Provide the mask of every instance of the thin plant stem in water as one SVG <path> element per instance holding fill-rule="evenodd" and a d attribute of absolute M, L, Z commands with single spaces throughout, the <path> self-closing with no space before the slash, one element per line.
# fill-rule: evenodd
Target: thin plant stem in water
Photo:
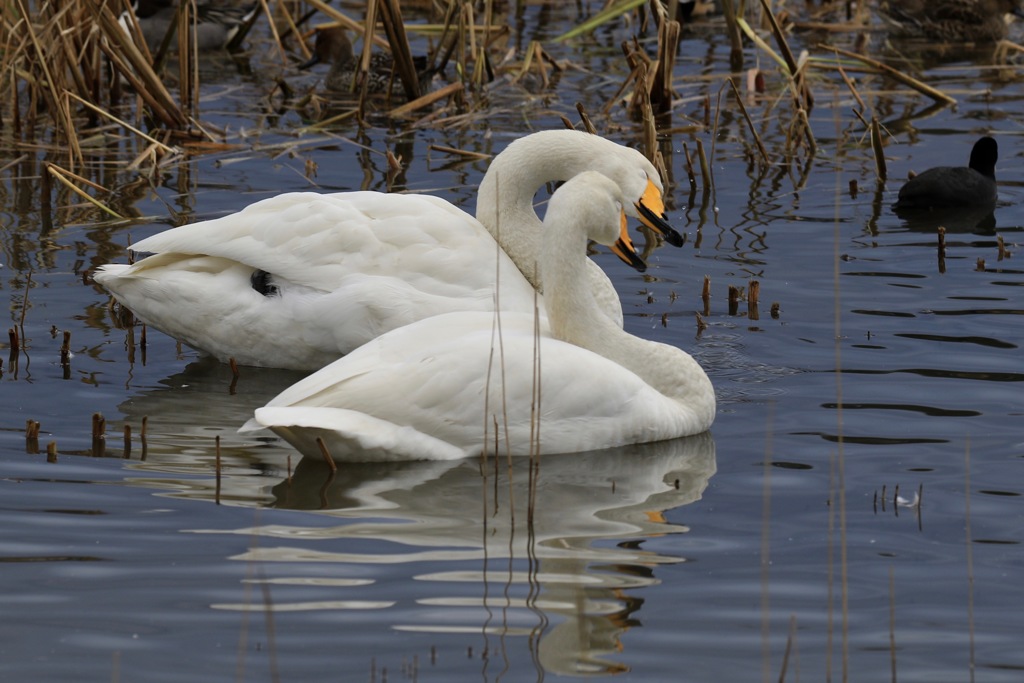
<path fill-rule="evenodd" d="M 769 408 L 768 423 L 766 429 L 763 468 L 760 563 L 761 601 L 761 638 L 762 676 L 764 681 L 769 681 L 771 676 L 770 637 L 770 601 L 769 578 L 771 559 L 770 545 L 771 529 L 771 490 L 772 444 L 774 403 L 770 403 Z"/>
<path fill-rule="evenodd" d="M 891 677 L 892 683 L 896 683 L 897 679 L 896 651 L 895 630 L 895 591 L 894 568 L 890 566 L 889 577 L 890 606 L 889 613 L 889 627 L 890 649 Z"/>
<path fill-rule="evenodd" d="M 835 371 L 836 389 L 837 480 L 838 492 L 840 547 L 840 588 L 842 631 L 842 653 L 841 666 L 843 683 L 848 682 L 849 652 L 848 571 L 847 560 L 845 466 L 844 453 L 843 427 L 842 358 L 842 320 L 840 279 L 841 275 L 840 265 L 842 261 L 840 254 L 841 234 L 841 227 L 839 199 L 841 195 L 842 173 L 835 173 L 836 187 L 833 195 L 836 199 L 833 227 L 834 232 L 833 275 L 834 292 L 833 297 Z"/>
<path fill-rule="evenodd" d="M 968 437 L 965 446 L 965 534 L 968 589 L 968 603 L 967 608 L 969 639 L 969 655 L 968 666 L 970 683 L 974 683 L 975 677 L 975 649 L 974 626 L 974 581 L 972 539 L 971 530 L 970 495 L 970 438 Z"/>

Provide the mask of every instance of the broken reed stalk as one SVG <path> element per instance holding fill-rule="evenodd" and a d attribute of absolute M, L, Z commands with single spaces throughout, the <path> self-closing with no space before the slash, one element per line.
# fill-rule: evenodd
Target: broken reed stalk
<path fill-rule="evenodd" d="M 73 183 L 65 176 L 70 176 L 95 188 L 106 190 L 78 175 L 60 168 L 54 164 L 50 163 L 46 163 L 46 171 L 59 182 L 74 193 L 113 218 L 117 220 L 124 220 L 124 217 L 98 200 L 91 196 Z"/>
<path fill-rule="evenodd" d="M 27 32 L 34 58 L 30 63 L 38 66 L 42 73 L 38 75 L 45 86 L 40 89 L 57 126 L 64 134 L 58 138 L 68 142 L 69 162 L 81 164 L 84 159 L 78 142 L 78 137 L 66 98 L 62 96 L 65 70 L 56 68 L 58 64 L 51 65 L 50 54 L 55 51 L 57 60 L 64 55 L 63 50 L 51 51 L 52 41 L 46 36 L 39 36 L 34 22 L 28 19 L 36 14 L 30 11 L 25 0 L 17 0 L 18 13 L 25 20 L 21 22 L 21 29 Z M 44 30 L 51 28 L 58 31 L 62 18 L 67 17 L 69 8 L 66 8 L 53 17 L 53 21 L 46 24 Z"/>
<path fill-rule="evenodd" d="M 178 150 L 161 142 L 136 127 L 117 117 L 105 110 L 69 91 L 68 95 L 96 113 L 116 123 L 156 147 L 165 153 L 173 153 Z"/>
<path fill-rule="evenodd" d="M 540 42 L 533 39 L 525 52 L 525 58 L 521 68 L 512 80 L 517 81 L 533 70 L 535 64 L 541 80 L 541 88 L 545 90 L 549 87 L 550 81 L 545 63 L 546 58 L 554 63 L 546 54 Z M 481 77 L 475 78 L 474 82 L 478 87 L 482 86 Z"/>
<path fill-rule="evenodd" d="M 695 192 L 697 185 L 695 171 L 693 165 L 693 160 L 686 142 L 683 142 L 683 147 L 685 166 L 691 190 L 691 192 Z"/>
<path fill-rule="evenodd" d="M 144 461 L 147 459 L 148 449 L 148 439 L 147 435 L 148 425 L 148 416 L 143 416 L 140 431 L 140 442 L 141 448 L 140 461 Z"/>
<path fill-rule="evenodd" d="M 697 137 L 696 142 L 700 169 L 702 178 L 703 186 L 706 191 L 713 189 L 713 178 L 711 174 L 710 167 L 704 149 L 703 143 L 701 139 Z"/>
<path fill-rule="evenodd" d="M 56 463 L 58 453 L 57 449 L 57 445 L 55 441 L 52 441 L 47 444 L 47 462 L 52 463 Z"/>
<path fill-rule="evenodd" d="M 818 46 L 820 47 L 830 49 L 839 55 L 858 61 L 903 84 L 938 102 L 950 105 L 956 104 L 956 99 L 883 63 L 865 56 L 833 46 Z"/>
<path fill-rule="evenodd" d="M 355 75 L 355 86 L 358 97 L 358 121 L 363 122 L 365 118 L 372 47 L 372 42 L 366 38 L 373 35 L 376 23 L 378 2 L 374 0 L 367 0 L 365 13 L 363 33 L 364 38 Z"/>
<path fill-rule="evenodd" d="M 874 157 L 876 172 L 878 179 L 884 182 L 887 178 L 887 169 L 881 132 L 881 126 L 876 117 L 873 116 L 869 128 L 871 144 Z"/>
<path fill-rule="evenodd" d="M 760 283 L 756 280 L 751 280 L 748 286 L 747 294 L 748 312 L 748 319 L 753 320 L 759 320 L 759 309 L 758 305 L 759 299 Z"/>
<path fill-rule="evenodd" d="M 553 42 L 561 42 L 591 32 L 603 24 L 645 4 L 649 0 L 625 0 L 619 3 L 612 3 L 589 20 L 579 25 L 555 38 Z"/>
<path fill-rule="evenodd" d="M 709 275 L 704 275 L 702 292 L 703 312 L 703 316 L 710 316 L 711 283 L 711 279 Z"/>
<path fill-rule="evenodd" d="M 182 110 L 188 113 L 188 119 L 198 119 L 199 89 L 198 62 L 198 48 L 195 32 L 191 29 L 198 21 L 196 3 L 192 0 L 185 2 L 179 2 L 176 15 L 177 21 L 177 27 L 179 78 L 179 98 Z"/>
<path fill-rule="evenodd" d="M 726 29 L 730 42 L 731 47 L 730 52 L 730 66 L 733 72 L 738 72 L 742 69 L 743 63 L 743 53 L 742 42 L 736 9 L 733 0 L 722 0 L 722 7 L 726 25 Z"/>
<path fill-rule="evenodd" d="M 650 94 L 646 87 L 647 79 L 647 67 L 642 64 L 638 70 L 637 85 L 639 96 L 639 109 L 643 126 L 643 140 L 645 155 L 655 167 L 661 178 L 668 178 L 668 172 L 663 158 L 657 144 L 657 134 Z"/>
<path fill-rule="evenodd" d="M 131 84 L 136 93 L 140 96 L 155 118 L 168 128 L 181 130 L 187 123 L 187 115 L 166 89 L 161 79 L 154 70 L 147 56 L 143 53 L 135 42 L 122 28 L 108 3 L 91 0 L 104 40 L 98 41 L 99 46 L 115 69 Z"/>
<path fill-rule="evenodd" d="M 808 155 L 813 158 L 816 154 L 817 147 L 806 108 L 799 108 L 796 113 L 797 117 L 801 124 L 801 129 L 808 148 Z"/>
<path fill-rule="evenodd" d="M 70 343 L 71 333 L 68 329 L 63 332 L 63 342 L 60 351 L 60 361 L 62 365 L 68 365 L 70 362 Z"/>
<path fill-rule="evenodd" d="M 658 38 L 657 65 L 651 85 L 650 96 L 652 105 L 657 106 L 659 112 L 668 111 L 671 107 L 674 93 L 672 87 L 672 80 L 679 43 L 681 27 L 678 21 L 672 20 L 662 20 L 659 25 Z"/>
<path fill-rule="evenodd" d="M 785 647 L 778 680 L 781 682 L 785 681 L 786 674 L 788 669 L 789 660 L 796 640 L 797 626 L 797 621 L 795 615 L 791 615 L 790 620 L 790 625 Z"/>
<path fill-rule="evenodd" d="M 20 340 L 18 331 L 16 327 L 9 328 L 9 341 L 11 358 L 16 359 L 20 349 Z"/>
<path fill-rule="evenodd" d="M 31 454 L 35 454 L 39 452 L 39 446 L 38 439 L 40 431 L 40 424 L 37 420 L 28 419 L 26 422 L 26 453 Z"/>
<path fill-rule="evenodd" d="M 122 455 L 123 459 L 130 459 L 132 445 L 131 441 L 132 431 L 130 424 L 125 424 L 123 428 L 123 453 Z"/>
<path fill-rule="evenodd" d="M 324 460 L 333 474 L 337 471 L 337 466 L 325 443 L 321 437 L 316 437 L 316 443 Z"/>
<path fill-rule="evenodd" d="M 476 160 L 488 160 L 493 157 L 488 154 L 466 150 L 459 149 L 441 145 L 433 144 L 429 144 L 428 150 L 440 152 L 440 153 L 454 155 Z"/>
<path fill-rule="evenodd" d="M 238 50 L 261 14 L 260 9 L 267 18 L 269 26 L 282 56 L 286 54 L 277 27 L 266 0 L 259 0 L 260 8 L 252 12 L 247 21 L 240 26 L 225 47 L 228 52 L 233 52 Z M 281 17 L 292 31 L 296 30 L 295 22 L 286 3 L 277 3 L 277 8 Z M 308 53 L 303 59 L 309 58 Z"/>
<path fill-rule="evenodd" d="M 946 270 L 945 258 L 946 254 L 946 243 L 945 239 L 946 231 L 946 227 L 939 226 L 937 230 L 938 244 L 937 254 L 938 258 L 938 269 L 940 274 L 944 274 Z"/>
<path fill-rule="evenodd" d="M 410 46 L 405 32 L 399 4 L 396 0 L 379 0 L 381 18 L 391 49 L 394 68 L 402 83 L 406 96 L 410 100 L 416 100 L 420 95 L 419 76 L 413 62 Z"/>
<path fill-rule="evenodd" d="M 105 444 L 106 440 L 105 431 L 105 419 L 101 413 L 97 412 L 92 415 L 92 457 L 103 457 L 105 454 Z"/>
<path fill-rule="evenodd" d="M 215 437 L 215 504 L 220 506 L 221 502 L 220 499 L 221 495 L 222 481 L 221 446 L 220 439 L 220 434 Z"/>
<path fill-rule="evenodd" d="M 771 166 L 771 161 L 767 151 L 747 111 L 740 93 L 735 84 L 734 80 L 730 78 L 725 80 L 731 88 L 741 113 L 747 124 L 763 161 L 765 167 Z"/>
<path fill-rule="evenodd" d="M 392 118 L 400 118 L 406 116 L 412 112 L 421 109 L 461 91 L 465 88 L 463 82 L 454 82 L 438 90 L 431 92 L 391 110 L 387 115 Z"/>
<path fill-rule="evenodd" d="M 761 0 L 762 9 L 768 21 L 785 65 L 789 73 L 794 90 L 794 95 L 800 109 L 811 109 L 814 103 L 813 96 L 804 76 L 804 71 L 794 57 L 783 32 L 767 0 Z"/>
<path fill-rule="evenodd" d="M 588 133 L 596 135 L 599 134 L 597 130 L 586 111 L 582 102 L 576 102 L 576 108 L 580 116 L 584 128 Z"/>
<path fill-rule="evenodd" d="M 858 103 L 859 113 L 867 110 L 867 106 L 852 80 L 850 79 L 842 65 L 837 62 L 836 68 L 838 69 L 841 77 L 849 90 Z"/>
<path fill-rule="evenodd" d="M 734 285 L 728 285 L 728 315 L 733 316 L 737 315 L 738 311 L 738 306 L 740 298 L 740 288 Z"/>

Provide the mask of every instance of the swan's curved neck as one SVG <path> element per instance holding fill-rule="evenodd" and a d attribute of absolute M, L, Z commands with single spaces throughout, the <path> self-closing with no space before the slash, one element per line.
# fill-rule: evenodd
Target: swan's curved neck
<path fill-rule="evenodd" d="M 709 425 L 714 417 L 714 390 L 706 374 L 690 355 L 673 346 L 643 339 L 630 334 L 611 322 L 603 313 L 589 289 L 585 275 L 587 238 L 575 230 L 546 230 L 544 246 L 539 258 L 546 291 L 544 301 L 553 336 L 599 354 L 630 370 L 663 395 L 689 407 L 708 411 L 704 421 Z"/>
<path fill-rule="evenodd" d="M 535 288 L 539 279 L 536 272 L 537 254 L 542 224 L 534 209 L 533 199 L 540 187 L 551 181 L 566 180 L 593 167 L 596 143 L 613 144 L 581 131 L 558 130 L 540 132 L 514 141 L 494 159 L 483 179 L 478 192 L 476 217 L 490 232 Z"/>

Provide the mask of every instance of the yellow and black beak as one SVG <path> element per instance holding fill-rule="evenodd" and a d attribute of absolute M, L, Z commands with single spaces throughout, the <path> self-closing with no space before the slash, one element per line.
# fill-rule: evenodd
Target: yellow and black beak
<path fill-rule="evenodd" d="M 640 272 L 646 272 L 646 264 L 643 260 L 636 252 L 631 239 L 628 233 L 628 225 L 625 213 L 621 212 L 621 223 L 619 239 L 611 246 L 611 250 L 622 260 L 633 268 Z"/>
<path fill-rule="evenodd" d="M 641 221 L 648 227 L 663 236 L 666 242 L 680 248 L 684 242 L 682 235 L 670 226 L 666 221 L 664 204 L 661 193 L 649 178 L 647 186 L 643 195 L 636 205 Z"/>

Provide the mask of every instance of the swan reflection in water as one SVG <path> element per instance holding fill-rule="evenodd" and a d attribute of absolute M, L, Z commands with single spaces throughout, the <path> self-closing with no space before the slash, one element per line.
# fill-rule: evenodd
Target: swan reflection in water
<path fill-rule="evenodd" d="M 546 672 L 563 674 L 614 673 L 623 670 L 621 635 L 637 621 L 643 597 L 630 591 L 659 583 L 657 566 L 685 561 L 683 553 L 644 550 L 641 541 L 686 532 L 687 527 L 667 521 L 664 512 L 699 500 L 717 466 L 711 434 L 589 453 L 543 456 L 531 485 L 529 458 L 499 459 L 345 465 L 334 473 L 316 459 L 301 459 L 288 479 L 287 448 L 229 433 L 243 414 L 286 379 L 272 373 L 245 373 L 233 397 L 226 392 L 231 373 L 203 382 L 201 369 L 192 368 L 181 376 L 166 381 L 175 390 L 157 390 L 138 396 L 122 407 L 129 416 L 151 408 L 147 460 L 130 465 L 142 475 L 132 483 L 165 489 L 169 495 L 214 501 L 212 434 L 222 434 L 222 503 L 310 512 L 308 526 L 293 512 L 276 520 L 272 510 L 261 513 L 259 526 L 234 530 L 194 529 L 194 533 L 258 536 L 253 548 L 230 559 L 259 564 L 274 598 L 271 603 L 215 603 L 212 608 L 228 610 L 331 611 L 352 615 L 351 626 L 362 631 L 377 623 L 395 631 L 479 635 L 493 648 L 527 647 Z M 211 475 L 173 479 L 181 472 Z M 508 653 L 514 667 L 524 658 Z"/>
<path fill-rule="evenodd" d="M 319 511 L 339 519 L 336 525 L 301 526 L 270 524 L 234 533 L 259 536 L 259 546 L 233 559 L 262 564 L 273 583 L 302 578 L 309 594 L 296 593 L 294 602 L 274 600 L 274 609 L 331 608 L 317 603 L 326 600 L 341 609 L 354 607 L 349 600 L 371 600 L 371 606 L 386 610 L 400 602 L 387 586 L 400 583 L 402 596 L 414 591 L 418 609 L 397 608 L 393 630 L 528 637 L 545 671 L 564 674 L 611 673 L 623 665 L 603 658 L 622 649 L 619 636 L 629 627 L 643 601 L 623 590 L 657 584 L 656 567 L 686 558 L 641 549 L 636 541 L 688 531 L 665 520 L 664 511 L 698 500 L 715 469 L 713 440 L 707 435 L 606 451 L 543 457 L 531 491 L 528 458 L 505 459 L 410 463 L 346 465 L 333 475 L 322 462 L 302 459 L 291 478 L 273 486 L 274 507 Z M 385 586 L 314 586 L 307 562 L 324 578 L 366 577 L 365 565 L 384 564 Z M 377 541 L 366 554 L 351 550 L 354 542 Z M 216 605 L 226 609 L 264 609 L 264 605 Z"/>

